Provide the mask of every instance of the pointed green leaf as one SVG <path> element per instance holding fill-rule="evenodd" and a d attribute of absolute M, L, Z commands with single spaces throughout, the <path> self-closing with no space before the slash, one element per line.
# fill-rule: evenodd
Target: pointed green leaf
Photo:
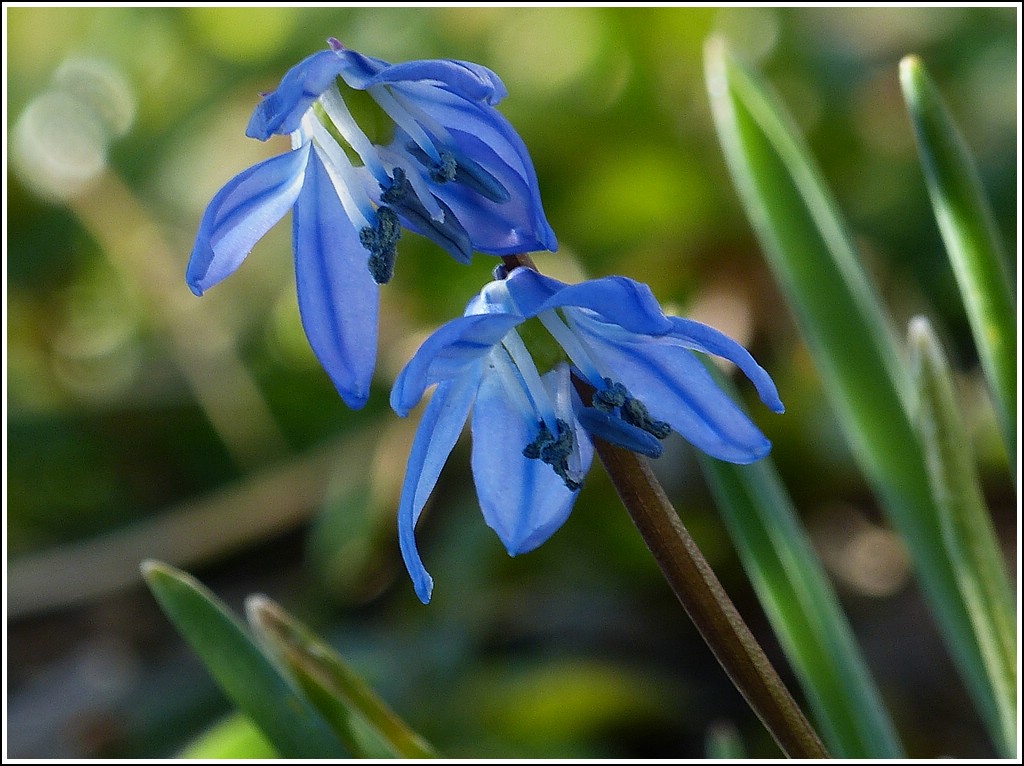
<path fill-rule="evenodd" d="M 240 623 L 218 599 L 191 576 L 160 562 L 148 561 L 142 564 L 143 575 L 160 606 L 179 632 L 198 654 L 230 700 L 257 725 L 282 757 L 306 760 L 317 758 L 338 758 L 347 756 L 346 750 L 310 703 L 287 683 L 275 667 L 257 646 Z"/>
<path fill-rule="evenodd" d="M 912 366 L 919 396 L 918 427 L 926 452 L 931 483 L 939 514 L 943 538 L 978 639 L 993 688 L 997 690 L 1006 746 L 1011 752 L 1015 746 L 1016 726 L 1016 614 L 1006 566 L 980 486 L 962 420 L 958 412 L 948 364 L 928 321 L 918 316 L 910 323 L 909 338 Z"/>
<path fill-rule="evenodd" d="M 246 609 L 250 623 L 267 648 L 287 668 L 338 735 L 358 757 L 419 759 L 437 757 L 430 745 L 408 727 L 344 661 L 335 651 L 272 601 L 264 596 L 251 596 L 247 602 Z"/>
<path fill-rule="evenodd" d="M 770 458 L 751 465 L 736 465 L 719 461 L 698 451 L 698 457 L 749 579 L 811 706 L 818 728 L 835 758 L 904 758 L 901 745 L 830 582 L 817 557 Z M 707 365 L 727 391 L 732 386 L 711 364 Z"/>
<path fill-rule="evenodd" d="M 900 80 L 914 130 L 933 209 L 962 295 L 983 369 L 992 395 L 1011 466 L 1016 464 L 1016 384 L 1018 368 L 1016 322 L 1011 280 L 997 230 L 969 149 L 956 127 L 947 107 L 920 59 L 909 55 L 900 62 Z"/>
<path fill-rule="evenodd" d="M 887 314 L 862 268 L 832 196 L 790 118 L 758 79 L 713 39 L 706 48 L 706 77 L 716 127 L 734 182 L 775 275 L 786 294 L 824 382 L 824 388 L 857 459 L 911 553 L 921 585 L 949 649 L 995 741 L 1002 742 L 999 707 L 951 565 L 944 550 L 921 449 L 910 420 L 911 388 Z"/>

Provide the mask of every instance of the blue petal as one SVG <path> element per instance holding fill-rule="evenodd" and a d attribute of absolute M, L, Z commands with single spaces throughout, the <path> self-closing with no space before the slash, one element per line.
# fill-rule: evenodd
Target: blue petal
<path fill-rule="evenodd" d="M 235 271 L 257 242 L 291 208 L 298 196 L 303 182 L 310 146 L 306 144 L 298 149 L 266 160 L 244 171 L 231 180 L 214 196 L 204 214 L 186 272 L 186 280 L 193 292 L 199 295 Z"/>
<path fill-rule="evenodd" d="M 464 136 L 460 131 L 451 131 L 452 135 L 460 139 L 460 151 L 472 150 L 471 158 L 496 179 L 508 196 L 508 200 L 503 202 L 485 196 L 475 187 L 455 181 L 444 184 L 431 183 L 432 192 L 450 207 L 468 233 L 475 249 L 484 253 L 497 256 L 545 250 L 554 251 L 558 248 L 557 238 L 545 216 L 536 179 L 529 182 L 509 166 L 497 161 L 480 162 L 493 152 L 477 138 Z"/>
<path fill-rule="evenodd" d="M 480 375 L 478 367 L 476 374 L 468 374 L 456 380 L 440 384 L 435 391 L 418 428 L 409 459 L 398 512 L 398 529 L 401 552 L 418 596 L 423 603 L 429 602 L 432 589 L 432 579 L 426 571 L 418 552 L 415 540 L 415 525 L 447 459 L 462 430 L 475 397 Z"/>
<path fill-rule="evenodd" d="M 289 70 L 284 76 L 278 88 L 266 96 L 256 108 L 247 128 L 246 135 L 264 141 L 274 134 L 286 135 L 297 129 L 303 115 L 312 105 L 315 100 L 334 83 L 336 77 L 341 74 L 350 63 L 334 50 L 325 50 L 311 55 Z"/>
<path fill-rule="evenodd" d="M 391 395 L 391 406 L 401 416 L 405 416 L 419 402 L 427 388 L 432 384 L 464 375 L 471 366 L 489 353 L 508 331 L 524 320 L 520 316 L 503 314 L 486 314 L 458 318 L 443 325 L 426 340 L 396 379 Z"/>
<path fill-rule="evenodd" d="M 668 317 L 673 325 L 672 336 L 682 341 L 686 347 L 730 360 L 742 370 L 754 385 L 763 403 L 777 413 L 782 413 L 785 409 L 772 378 L 754 359 L 750 353 L 740 344 L 714 328 L 692 320 L 673 317 Z"/>
<path fill-rule="evenodd" d="M 492 150 L 500 162 L 516 171 L 526 182 L 536 184 L 529 153 L 514 127 L 497 109 L 461 95 L 426 83 L 407 82 L 398 87 L 398 91 L 434 122 L 451 132 L 460 131 L 462 136 L 453 136 L 459 149 L 463 139 L 474 137 Z M 466 151 L 460 152 L 474 158 L 474 144 L 467 142 Z M 481 163 L 486 167 L 494 161 L 484 157 Z M 422 125 L 437 133 L 429 123 L 424 121 Z M 443 135 L 435 135 L 440 140 Z"/>
<path fill-rule="evenodd" d="M 577 327 L 608 369 L 613 370 L 617 380 L 625 385 L 633 396 L 646 405 L 652 417 L 669 423 L 675 431 L 708 454 L 729 462 L 747 464 L 764 457 L 770 450 L 770 443 L 739 407 L 719 387 L 703 364 L 681 342 L 668 337 L 656 338 L 634 335 L 588 317 L 579 319 Z"/>
<path fill-rule="evenodd" d="M 478 314 L 515 314 L 525 319 L 525 315 L 518 311 L 509 293 L 507 280 L 494 280 L 484 285 L 481 290 L 469 303 L 464 313 L 466 316 Z"/>
<path fill-rule="evenodd" d="M 530 317 L 536 316 L 542 306 L 555 295 L 569 286 L 565 283 L 526 267 L 517 267 L 501 282 L 511 297 L 517 311 L 525 316 Z"/>
<path fill-rule="evenodd" d="M 370 83 L 379 72 L 391 66 L 389 61 L 365 55 L 353 50 L 334 38 L 329 38 L 328 41 L 336 54 L 345 62 L 343 78 L 350 87 L 361 89 L 365 87 L 364 83 Z"/>
<path fill-rule="evenodd" d="M 611 276 L 574 285 L 568 285 L 525 268 L 517 268 L 507 277 L 508 288 L 519 311 L 526 316 L 534 316 L 545 310 L 561 307 L 578 307 L 588 309 L 598 314 L 602 319 L 636 333 L 661 335 L 672 331 L 673 325 L 661 310 L 660 306 L 647 285 L 622 276 Z"/>
<path fill-rule="evenodd" d="M 474 63 L 448 59 L 422 60 L 392 64 L 368 57 L 346 48 L 338 54 L 347 61 L 343 77 L 350 87 L 363 90 L 374 85 L 386 84 L 399 85 L 411 82 L 426 83 L 452 92 L 472 101 L 482 101 L 494 106 L 508 94 L 501 80 L 493 71 Z"/>
<path fill-rule="evenodd" d="M 377 344 L 378 289 L 367 268 L 367 252 L 360 242 L 359 235 L 347 217 L 332 183 L 318 156 L 314 153 L 307 166 L 303 188 L 295 206 L 293 224 L 297 293 L 302 322 L 311 346 L 345 402 L 351 407 L 359 408 L 366 404 L 375 364 Z"/>
<path fill-rule="evenodd" d="M 510 201 L 503 203 L 489 199 L 466 185 L 456 182 L 433 185 L 434 193 L 451 206 L 469 232 L 478 251 L 499 255 L 543 249 L 557 250 L 557 240 L 544 214 L 537 177 L 528 150 L 510 122 L 495 109 L 425 84 L 407 83 L 400 90 L 434 121 L 443 127 L 451 137 L 455 154 L 469 158 L 490 174 L 510 194 Z M 401 133 L 397 133 L 394 149 L 408 151 L 409 138 Z M 473 215 L 480 219 L 471 223 Z"/>
<path fill-rule="evenodd" d="M 497 533 L 510 555 L 528 552 L 543 543 L 562 525 L 569 515 L 578 492 L 571 491 L 549 465 L 537 459 L 526 458 L 522 453 L 523 449 L 534 440 L 538 432 L 538 421 L 530 414 L 517 409 L 504 389 L 499 375 L 485 375 L 480 385 L 472 420 L 472 469 L 480 505 L 487 524 Z"/>

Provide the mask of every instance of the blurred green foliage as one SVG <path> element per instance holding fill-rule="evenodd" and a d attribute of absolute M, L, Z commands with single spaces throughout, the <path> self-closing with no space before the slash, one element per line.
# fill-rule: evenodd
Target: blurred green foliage
<path fill-rule="evenodd" d="M 560 252 L 536 256 L 540 269 L 566 280 L 617 273 L 650 283 L 660 301 L 741 339 L 773 375 L 789 408 L 783 417 L 756 417 L 775 444 L 774 461 L 834 579 L 911 756 L 986 754 L 988 747 L 899 556 L 821 394 L 821 383 L 754 241 L 718 148 L 703 83 L 702 41 L 717 30 L 775 85 L 807 137 L 898 327 L 917 312 L 931 315 L 951 352 L 987 498 L 1004 541 L 1016 539 L 1013 489 L 964 312 L 929 203 L 896 73 L 901 56 L 918 53 L 941 88 L 973 152 L 1007 253 L 1017 254 L 1017 13 L 1015 8 L 257 8 L 6 8 L 9 137 L 7 189 L 7 533 L 13 587 L 9 592 L 10 756 L 64 757 L 169 755 L 228 708 L 138 587 L 84 602 L 71 586 L 199 539 L 224 543 L 200 561 L 166 559 L 230 594 L 265 589 L 323 634 L 346 645 L 346 657 L 412 727 L 451 756 L 698 757 L 712 721 L 733 720 L 751 757 L 776 752 L 679 610 L 600 470 L 593 469 L 569 523 L 536 553 L 510 560 L 476 509 L 465 445 L 458 446 L 421 525 L 420 546 L 437 583 L 431 606 L 418 604 L 398 556 L 393 514 L 416 417 L 401 421 L 386 407 L 389 384 L 425 334 L 460 311 L 495 263 L 482 255 L 466 268 L 412 234 L 401 242 L 396 278 L 383 293 L 377 387 L 364 411 L 347 411 L 307 346 L 296 311 L 287 221 L 262 241 L 236 275 L 198 300 L 182 278 L 198 221 L 209 198 L 234 174 L 283 147 L 245 139 L 244 127 L 259 95 L 332 34 L 359 51 L 391 60 L 438 57 L 474 60 L 499 72 L 511 94 L 501 106 L 531 151 Z M 774 660 L 780 657 L 688 449 L 675 436 L 655 467 L 682 516 Z M 96 661 L 97 646 L 116 648 L 122 683 L 74 704 L 78 664 Z M 333 469 L 295 472 L 291 514 L 277 516 L 265 481 L 282 465 L 309 466 L 326 449 Z M 168 541 L 155 522 L 212 499 L 219 513 Z M 75 544 L 108 534 L 103 557 L 76 560 Z M 141 555 L 124 543 L 129 532 L 148 544 Z M 249 529 L 255 503 L 261 506 L 265 528 Z M 46 553 L 50 568 L 20 566 Z"/>

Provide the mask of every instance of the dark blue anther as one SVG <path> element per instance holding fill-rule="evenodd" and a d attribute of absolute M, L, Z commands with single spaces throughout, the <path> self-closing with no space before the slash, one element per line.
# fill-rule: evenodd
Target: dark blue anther
<path fill-rule="evenodd" d="M 603 412 L 610 413 L 624 404 L 629 397 L 629 391 L 620 383 L 614 383 L 608 378 L 603 379 L 605 388 L 596 392 L 593 397 L 593 406 L 597 409 Z"/>
<path fill-rule="evenodd" d="M 526 457 L 532 459 L 539 459 L 553 468 L 555 472 L 572 492 L 580 489 L 583 484 L 568 477 L 568 459 L 576 445 L 571 427 L 564 421 L 559 418 L 556 422 L 558 432 L 557 436 L 553 435 L 548 427 L 542 420 L 539 424 L 539 432 L 536 438 L 524 448 L 522 454 Z"/>
<path fill-rule="evenodd" d="M 392 180 L 390 185 L 386 186 L 382 183 L 380 186 L 382 194 L 381 198 L 383 203 L 387 205 L 392 205 L 400 203 L 406 199 L 412 192 L 411 185 L 403 168 L 396 166 L 392 172 Z"/>
<path fill-rule="evenodd" d="M 446 148 L 440 152 L 441 164 L 435 162 L 415 144 L 408 144 L 406 150 L 426 168 L 435 182 L 442 183 L 453 181 L 463 185 L 490 201 L 501 204 L 507 202 L 512 198 L 507 188 L 492 174 L 477 162 L 462 154 Z"/>
<path fill-rule="evenodd" d="M 660 440 L 665 439 L 671 433 L 672 429 L 668 423 L 652 418 L 646 406 L 639 400 L 631 396 L 625 386 L 620 383 L 614 382 L 607 378 L 603 378 L 605 388 L 596 392 L 593 397 L 592 406 L 599 411 L 608 414 L 614 414 L 618 408 L 618 416 L 625 422 L 650 434 Z"/>
<path fill-rule="evenodd" d="M 653 419 L 647 408 L 640 400 L 630 397 L 620 409 L 623 420 L 628 423 L 649 433 L 659 440 L 667 438 L 672 432 L 671 426 L 666 422 Z"/>
<path fill-rule="evenodd" d="M 393 178 L 392 183 L 387 187 L 381 184 L 381 202 L 388 205 L 409 222 L 411 228 L 429 238 L 446 250 L 461 263 L 468 264 L 472 261 L 473 246 L 468 233 L 458 220 L 453 211 L 440 199 L 434 198 L 443 212 L 443 219 L 439 221 L 434 219 L 420 200 L 402 168 L 397 166 L 392 170 Z"/>
<path fill-rule="evenodd" d="M 373 227 L 364 227 L 359 233 L 360 242 L 370 253 L 367 265 L 372 277 L 377 284 L 386 284 L 393 277 L 397 251 L 397 243 L 401 234 L 401 225 L 395 212 L 387 206 L 380 206 L 376 212 L 376 220 Z"/>
<path fill-rule="evenodd" d="M 446 183 L 453 180 L 457 177 L 458 164 L 453 154 L 445 150 L 440 151 L 441 162 L 430 170 L 430 175 L 431 179 L 438 183 Z"/>

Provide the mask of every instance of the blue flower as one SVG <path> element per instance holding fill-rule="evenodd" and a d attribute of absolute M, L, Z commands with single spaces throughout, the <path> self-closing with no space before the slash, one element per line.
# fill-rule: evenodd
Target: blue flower
<path fill-rule="evenodd" d="M 407 415 L 433 383 L 437 385 L 418 430 L 409 461 L 398 514 L 400 547 L 418 596 L 426 604 L 433 586 L 416 549 L 414 526 L 464 425 L 472 410 L 472 470 L 482 512 L 511 555 L 530 551 L 546 541 L 567 519 L 593 456 L 590 434 L 653 457 L 661 455 L 661 440 L 674 430 L 708 454 L 733 463 L 751 463 L 767 455 L 771 443 L 717 384 L 693 350 L 732 360 L 754 384 L 763 402 L 776 413 L 784 410 L 773 381 L 742 346 L 716 330 L 698 322 L 665 315 L 647 286 L 623 277 L 610 277 L 570 286 L 526 268 L 517 268 L 505 279 L 491 282 L 469 303 L 464 316 L 447 323 L 427 339 L 395 381 L 390 404 L 401 417 Z M 518 329 L 535 317 L 560 346 L 566 358 L 542 376 Z M 572 373 L 595 390 L 586 406 L 570 382 Z"/>
<path fill-rule="evenodd" d="M 236 176 L 213 198 L 203 217 L 185 277 L 197 296 L 235 271 L 261 237 L 291 209 L 298 299 L 302 320 L 309 342 L 346 403 L 359 408 L 367 401 L 376 355 L 378 285 L 390 280 L 403 226 L 435 241 L 459 261 L 468 263 L 474 250 L 499 255 L 558 247 L 542 208 L 536 176 L 527 149 L 508 121 L 493 107 L 507 94 L 498 76 L 480 65 L 452 60 L 414 61 L 395 65 L 351 51 L 332 39 L 330 49 L 309 56 L 286 74 L 277 89 L 264 97 L 250 120 L 246 135 L 265 141 L 273 135 L 290 135 L 292 150 L 255 165 Z M 367 93 L 387 119 L 391 134 L 387 143 L 374 143 L 355 120 L 343 97 L 342 87 Z"/>

